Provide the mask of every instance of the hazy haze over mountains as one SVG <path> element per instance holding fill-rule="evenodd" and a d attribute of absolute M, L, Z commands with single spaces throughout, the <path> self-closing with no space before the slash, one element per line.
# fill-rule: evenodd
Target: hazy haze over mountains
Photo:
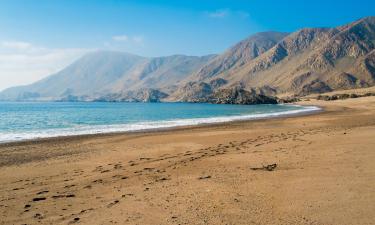
<path fill-rule="evenodd" d="M 375 82 L 375 17 L 368 17 L 349 24 L 334 28 L 310 28 L 302 29 L 290 34 L 277 32 L 264 32 L 256 34 L 240 42 L 220 55 L 212 55 L 200 57 L 192 56 L 175 55 L 166 57 L 146 58 L 126 53 L 102 51 L 88 54 L 63 70 L 42 80 L 30 85 L 20 87 L 10 88 L 0 93 L 0 98 L 4 100 L 90 100 L 113 101 L 200 101 L 210 96 L 217 96 L 217 92 L 223 89 L 239 89 L 254 93 L 268 95 L 304 95 L 312 93 L 320 93 L 334 90 L 373 86 Z"/>
<path fill-rule="evenodd" d="M 165 57 L 149 58 L 139 56 L 127 53 L 106 51 L 97 51 L 86 55 L 61 71 L 57 73 L 30 85 L 11 88 L 4 91 L 0 94 L 3 99 L 18 100 L 94 100 L 106 95 L 117 93 L 129 92 L 146 89 L 158 89 L 175 86 L 186 77 L 209 61 L 215 55 L 210 55 L 201 57 L 191 56 L 177 55 Z"/>

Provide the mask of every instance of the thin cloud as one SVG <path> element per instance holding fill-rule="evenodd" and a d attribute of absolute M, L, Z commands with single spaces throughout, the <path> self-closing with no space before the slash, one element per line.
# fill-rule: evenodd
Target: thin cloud
<path fill-rule="evenodd" d="M 13 41 L 5 41 L 1 42 L 1 47 L 9 49 L 13 49 L 20 50 L 28 49 L 32 47 L 32 44 L 28 43 L 29 42 Z"/>
<path fill-rule="evenodd" d="M 129 39 L 130 38 L 126 35 L 115 35 L 117 36 L 113 36 L 112 39 L 112 40 L 122 42 L 128 41 Z"/>
<path fill-rule="evenodd" d="M 143 45 L 144 41 L 144 37 L 141 35 L 137 35 L 129 36 L 124 34 L 122 35 L 117 35 L 112 37 L 112 40 L 115 42 L 125 42 L 127 44 L 132 44 Z M 109 46 L 110 44 L 107 42 L 105 42 L 105 46 Z"/>
<path fill-rule="evenodd" d="M 240 10 L 236 11 L 234 11 L 230 9 L 217 9 L 217 10 L 209 12 L 206 12 L 207 16 L 211 18 L 222 19 L 222 18 L 226 18 L 231 16 L 232 17 L 238 17 L 244 19 L 248 18 L 250 15 L 248 12 Z"/>
<path fill-rule="evenodd" d="M 122 50 L 126 49 L 130 49 L 140 47 L 144 47 L 144 36 L 142 35 L 130 35 L 132 36 L 126 35 L 116 35 L 111 38 L 111 41 L 105 41 L 103 44 L 104 47 L 108 49 L 115 50 L 122 49 Z"/>
<path fill-rule="evenodd" d="M 217 10 L 216 10 L 212 12 L 207 12 L 208 16 L 208 17 L 213 18 L 224 18 L 230 15 L 230 10 L 228 9 L 219 9 Z"/>

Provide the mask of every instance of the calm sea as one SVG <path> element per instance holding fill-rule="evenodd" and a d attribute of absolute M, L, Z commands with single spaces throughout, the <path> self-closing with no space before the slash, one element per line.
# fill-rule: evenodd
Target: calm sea
<path fill-rule="evenodd" d="M 59 102 L 38 103 L 32 102 L 25 103 L 15 102 L 0 102 L 0 142 L 7 142 L 21 140 L 61 136 L 104 133 L 144 130 L 210 123 L 226 122 L 230 121 L 273 117 L 281 115 L 298 113 L 317 110 L 319 108 L 287 105 L 226 105 L 182 103 L 113 103 L 91 102 L 87 103 L 79 102 L 71 102 L 67 103 Z"/>

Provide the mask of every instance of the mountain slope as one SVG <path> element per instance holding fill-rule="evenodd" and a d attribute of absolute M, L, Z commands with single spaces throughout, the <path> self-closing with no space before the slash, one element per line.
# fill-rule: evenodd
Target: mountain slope
<path fill-rule="evenodd" d="M 0 95 L 0 99 L 11 100 L 92 100 L 111 93 L 128 92 L 140 89 L 151 88 L 158 89 L 175 85 L 180 81 L 209 61 L 214 55 L 200 57 L 179 55 L 173 56 L 153 58 L 147 58 L 121 52 L 101 51 L 97 51 L 86 55 L 61 71 L 33 84 L 25 86 L 10 88 L 3 91 Z"/>
<path fill-rule="evenodd" d="M 375 32 L 375 17 L 368 17 L 347 25 L 335 28 L 310 28 L 302 29 L 285 37 L 269 49 L 256 57 L 250 58 L 245 62 L 241 60 L 230 63 L 237 66 L 226 67 L 227 63 L 226 58 L 237 58 L 229 54 L 235 52 L 230 50 L 216 58 L 213 68 L 221 68 L 211 70 L 203 69 L 198 72 L 199 76 L 191 76 L 172 96 L 169 100 L 187 100 L 201 95 L 201 91 L 198 87 L 203 87 L 211 93 L 218 89 L 223 89 L 239 87 L 271 95 L 282 94 L 295 95 L 301 95 L 324 92 L 332 90 L 365 87 L 375 85 L 374 56 Z M 210 83 L 220 79 L 223 85 L 219 87 L 211 87 Z M 202 68 L 208 68 L 209 64 Z"/>
<path fill-rule="evenodd" d="M 35 97 L 40 98 L 53 99 L 67 95 L 85 95 L 94 94 L 121 77 L 128 72 L 132 71 L 137 64 L 145 61 L 145 58 L 125 53 L 101 51 L 87 54 L 61 71 L 57 73 L 30 85 L 11 88 L 4 91 L 2 93 L 3 98 L 13 99 L 17 99 L 21 100 Z"/>
<path fill-rule="evenodd" d="M 262 32 L 251 36 L 248 38 L 240 42 L 226 51 L 226 52 L 218 56 L 213 60 L 209 63 L 201 68 L 197 73 L 197 74 L 190 78 L 191 80 L 198 81 L 215 76 L 218 74 L 223 73 L 229 70 L 238 68 L 256 58 L 271 48 L 277 43 L 285 37 L 288 33 L 274 32 Z"/>
<path fill-rule="evenodd" d="M 207 88 L 201 93 L 201 89 L 208 85 L 207 83 L 202 84 L 196 83 L 206 81 L 215 88 L 219 88 L 228 83 L 225 79 L 215 79 L 219 76 L 235 70 L 247 64 L 270 49 L 274 46 L 287 35 L 287 33 L 277 32 L 269 31 L 271 32 L 262 32 L 251 36 L 235 45 L 222 54 L 217 56 L 211 61 L 205 65 L 195 73 L 188 77 L 182 84 L 180 88 L 170 96 L 170 100 L 175 101 L 184 101 L 193 98 L 201 98 L 203 95 L 212 93 L 211 86 Z"/>
<path fill-rule="evenodd" d="M 216 56 L 214 55 L 209 55 L 201 57 L 191 56 L 177 55 L 173 55 L 173 56 L 150 58 L 146 60 L 141 64 L 137 67 L 137 71 L 135 71 L 129 76 L 125 76 L 120 80 L 114 86 L 116 92 L 127 90 L 137 90 L 142 88 L 146 88 L 161 89 L 173 86 L 177 86 L 182 80 L 193 72 L 197 70 L 210 60 Z"/>

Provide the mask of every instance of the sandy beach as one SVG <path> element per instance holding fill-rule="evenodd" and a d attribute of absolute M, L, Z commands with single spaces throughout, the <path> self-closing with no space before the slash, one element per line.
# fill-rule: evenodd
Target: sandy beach
<path fill-rule="evenodd" d="M 300 104 L 321 106 L 325 111 L 318 114 L 223 124 L 145 133 L 119 134 L 61 138 L 0 145 L 0 224 L 212 224 L 375 224 L 375 96 L 333 101 L 305 101 Z M 276 167 L 263 168 L 274 163 Z"/>

